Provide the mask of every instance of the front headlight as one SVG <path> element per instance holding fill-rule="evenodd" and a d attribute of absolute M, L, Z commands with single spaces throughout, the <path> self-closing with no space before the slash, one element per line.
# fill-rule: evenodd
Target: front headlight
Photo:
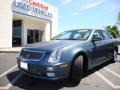
<path fill-rule="evenodd" d="M 54 50 L 50 56 L 48 62 L 51 63 L 58 63 L 60 61 L 60 57 L 61 55 L 62 49 L 58 49 L 60 50 Z"/>

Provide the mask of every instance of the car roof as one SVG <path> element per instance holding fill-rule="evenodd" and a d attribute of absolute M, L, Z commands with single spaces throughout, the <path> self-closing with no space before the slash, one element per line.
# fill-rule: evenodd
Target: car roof
<path fill-rule="evenodd" d="M 65 30 L 68 31 L 74 31 L 85 30 L 94 30 L 92 29 L 73 29 L 71 30 Z"/>
<path fill-rule="evenodd" d="M 101 30 L 106 31 L 102 29 L 86 29 L 82 28 L 84 29 L 78 29 L 66 30 L 67 31 L 74 31 L 85 30 L 90 30 L 94 31 L 97 30 Z"/>

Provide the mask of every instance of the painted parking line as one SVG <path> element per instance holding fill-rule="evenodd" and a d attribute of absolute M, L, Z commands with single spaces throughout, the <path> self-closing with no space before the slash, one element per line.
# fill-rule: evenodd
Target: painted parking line
<path fill-rule="evenodd" d="M 120 86 L 117 86 L 115 85 L 110 81 L 101 74 L 99 72 L 95 72 L 96 74 L 97 75 L 102 79 L 110 86 L 115 89 L 120 89 Z"/>
<path fill-rule="evenodd" d="M 24 74 L 22 73 L 21 73 L 18 75 L 8 84 L 6 86 L 0 87 L 0 90 L 6 90 L 10 89 L 13 85 L 14 83 L 15 85 L 15 82 Z"/>
<path fill-rule="evenodd" d="M 120 78 L 120 75 L 115 72 L 114 72 L 111 70 L 105 67 L 104 69 L 108 71 L 117 77 Z"/>
<path fill-rule="evenodd" d="M 17 68 L 17 65 L 14 66 L 8 70 L 1 74 L 0 73 L 0 78 L 1 78 L 6 75 L 10 72 L 16 68 Z"/>

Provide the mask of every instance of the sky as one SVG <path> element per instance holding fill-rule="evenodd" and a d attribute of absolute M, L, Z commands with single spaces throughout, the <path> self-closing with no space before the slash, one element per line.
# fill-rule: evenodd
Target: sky
<path fill-rule="evenodd" d="M 68 30 L 84 28 L 104 29 L 105 27 L 109 25 L 113 25 L 116 24 L 118 15 L 118 13 L 120 10 L 120 0 L 42 0 L 53 5 L 57 7 L 59 11 L 59 32 L 62 32 Z"/>

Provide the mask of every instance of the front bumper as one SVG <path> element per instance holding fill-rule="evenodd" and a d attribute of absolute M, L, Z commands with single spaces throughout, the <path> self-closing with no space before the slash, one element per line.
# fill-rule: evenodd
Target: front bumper
<path fill-rule="evenodd" d="M 61 63 L 53 64 L 45 63 L 41 63 L 37 61 L 38 62 L 29 61 L 25 61 L 21 60 L 18 58 L 17 57 L 17 61 L 19 69 L 24 73 L 33 77 L 40 78 L 40 79 L 55 80 L 64 79 L 69 77 L 70 69 L 70 65 L 67 63 Z M 23 62 L 27 64 L 27 69 L 22 68 L 21 66 L 21 62 Z"/>

